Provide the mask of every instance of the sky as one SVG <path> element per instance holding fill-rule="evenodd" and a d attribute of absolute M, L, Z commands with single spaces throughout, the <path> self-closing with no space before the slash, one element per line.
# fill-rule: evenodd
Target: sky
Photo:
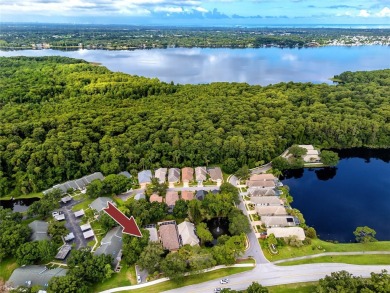
<path fill-rule="evenodd" d="M 210 24 L 215 25 L 264 24 L 339 24 L 366 25 L 371 24 L 390 25 L 390 0 L 330 0 L 326 1 L 314 0 L 0 0 L 0 22 L 27 22 L 60 23 L 104 24 L 167 25 L 203 25 Z"/>

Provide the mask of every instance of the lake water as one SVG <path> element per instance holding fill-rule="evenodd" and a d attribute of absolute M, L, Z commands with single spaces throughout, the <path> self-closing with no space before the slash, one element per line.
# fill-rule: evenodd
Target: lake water
<path fill-rule="evenodd" d="M 293 81 L 297 82 L 330 83 L 329 78 L 346 71 L 354 71 L 384 69 L 390 67 L 390 46 L 333 47 L 329 47 L 294 49 L 264 48 L 254 49 L 216 49 L 182 48 L 144 50 L 126 51 L 86 50 L 70 51 L 44 50 L 0 51 L 0 56 L 39 56 L 58 55 L 83 59 L 92 62 L 99 62 L 110 70 L 148 77 L 156 77 L 163 81 L 185 84 L 189 83 L 193 84 L 223 81 L 232 82 L 244 82 L 263 85 Z"/>
<path fill-rule="evenodd" d="M 292 206 L 300 210 L 303 214 L 307 224 L 315 228 L 321 239 L 326 240 L 336 240 L 340 242 L 347 242 L 354 241 L 353 231 L 359 226 L 368 226 L 377 231 L 376 238 L 380 240 L 390 240 L 390 150 L 351 149 L 351 150 L 338 151 L 341 159 L 337 167 L 333 168 L 306 169 L 296 170 L 287 173 L 287 178 L 281 181 L 290 187 L 290 192 L 294 199 Z"/>
<path fill-rule="evenodd" d="M 0 206 L 4 208 L 12 209 L 15 212 L 22 212 L 26 211 L 31 204 L 36 201 L 41 200 L 38 198 L 26 198 L 28 199 L 24 199 L 4 200 L 0 200 Z"/>

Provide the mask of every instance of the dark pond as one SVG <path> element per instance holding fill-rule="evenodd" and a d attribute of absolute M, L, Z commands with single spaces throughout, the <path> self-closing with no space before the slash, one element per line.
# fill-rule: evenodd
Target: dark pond
<path fill-rule="evenodd" d="M 341 242 L 354 242 L 353 232 L 357 226 L 368 226 L 377 231 L 376 238 L 380 240 L 390 240 L 390 149 L 386 150 L 351 149 L 338 151 L 341 160 L 336 168 L 303 169 L 285 173 L 285 179 L 281 181 L 290 187 L 290 192 L 294 199 L 292 206 L 300 210 L 303 214 L 308 225 L 315 228 L 321 239 L 326 240 L 335 240 Z"/>
<path fill-rule="evenodd" d="M 36 201 L 41 200 L 38 198 L 30 198 L 26 199 L 22 199 L 6 200 L 0 200 L 0 206 L 4 207 L 2 208 L 7 208 L 11 209 L 15 212 L 22 212 L 26 211 L 31 204 Z"/>
<path fill-rule="evenodd" d="M 229 226 L 229 222 L 227 218 L 214 218 L 210 220 L 204 222 L 206 223 L 208 228 L 213 236 L 214 240 L 208 245 L 206 246 L 213 246 L 217 244 L 217 238 L 222 235 L 231 235 L 228 230 Z"/>

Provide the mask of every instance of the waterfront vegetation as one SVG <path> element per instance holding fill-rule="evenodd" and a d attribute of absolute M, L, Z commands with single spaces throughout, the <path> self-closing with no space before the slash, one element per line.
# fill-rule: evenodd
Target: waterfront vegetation
<path fill-rule="evenodd" d="M 269 293 L 289 293 L 293 292 L 306 293 L 311 293 L 315 292 L 316 287 L 318 284 L 318 282 L 306 282 L 304 283 L 289 284 L 283 285 L 273 286 L 267 287 L 269 291 Z"/>
<path fill-rule="evenodd" d="M 37 58 L 17 57 L 13 58 L 1 58 L 0 86 L 4 89 L 0 94 L 1 107 L 0 112 L 0 155 L 3 159 L 0 166 L 0 196 L 15 196 L 37 192 L 58 183 L 96 171 L 102 171 L 104 175 L 115 174 L 121 171 L 173 166 L 177 167 L 202 165 L 221 164 L 226 173 L 232 173 L 242 166 L 254 167 L 258 162 L 269 161 L 293 144 L 310 143 L 323 148 L 335 147 L 340 148 L 357 146 L 378 147 L 389 147 L 390 107 L 388 98 L 390 70 L 351 73 L 347 72 L 337 76 L 340 86 L 305 83 L 282 83 L 265 87 L 236 83 L 215 83 L 204 85 L 178 85 L 164 83 L 157 80 L 111 72 L 103 67 L 88 64 L 84 61 L 60 57 L 45 57 Z"/>

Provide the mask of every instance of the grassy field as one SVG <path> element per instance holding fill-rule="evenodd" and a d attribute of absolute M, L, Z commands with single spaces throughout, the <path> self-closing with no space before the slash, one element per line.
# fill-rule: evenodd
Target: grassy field
<path fill-rule="evenodd" d="M 284 259 L 316 254 L 327 252 L 340 252 L 363 251 L 390 251 L 390 241 L 382 241 L 366 243 L 339 243 L 337 244 L 323 241 L 319 239 L 314 239 L 311 245 L 306 245 L 299 248 L 287 246 L 282 247 L 278 247 L 279 253 L 276 255 L 271 255 L 268 250 L 268 249 L 264 247 L 264 243 L 261 239 L 259 244 L 261 244 L 265 255 L 268 260 L 273 261 Z"/>
<path fill-rule="evenodd" d="M 373 264 L 378 265 L 390 265 L 390 255 L 350 255 L 346 256 L 326 256 L 309 259 L 302 260 L 292 261 L 287 262 L 278 264 L 278 265 L 283 266 L 296 265 L 301 264 L 322 263 L 326 263 L 330 262 L 335 263 L 342 263 L 362 265 L 369 265 Z"/>
<path fill-rule="evenodd" d="M 310 293 L 314 292 L 316 285 L 317 287 L 317 282 L 309 282 L 305 283 L 301 283 L 282 285 L 268 287 L 269 291 L 269 293 L 288 293 L 293 292 L 306 293 Z"/>
<path fill-rule="evenodd" d="M 94 292 L 98 292 L 117 287 L 128 286 L 133 284 L 137 284 L 136 280 L 135 267 L 133 266 L 129 267 L 125 265 L 124 265 L 119 273 L 114 273 L 112 277 L 108 280 L 100 284 L 96 284 L 94 287 Z"/>
<path fill-rule="evenodd" d="M 18 266 L 15 259 L 13 258 L 6 258 L 8 259 L 3 259 L 0 263 L 0 280 L 4 281 L 4 282 L 8 280 L 12 273 L 14 269 L 16 269 Z"/>
<path fill-rule="evenodd" d="M 77 211 L 82 209 L 87 210 L 85 209 L 89 208 L 89 204 L 95 199 L 87 199 L 82 202 L 72 207 L 72 211 Z"/>
<path fill-rule="evenodd" d="M 42 198 L 43 194 L 44 193 L 39 192 L 37 193 L 33 193 L 22 195 L 16 196 L 18 197 L 14 196 L 15 199 L 19 199 L 34 198 Z M 11 197 L 9 194 L 8 196 L 0 197 L 0 200 L 10 200 L 11 198 Z"/>
<path fill-rule="evenodd" d="M 239 268 L 233 267 L 231 268 L 220 269 L 215 271 L 185 277 L 185 278 L 179 281 L 168 281 L 152 286 L 135 290 L 124 291 L 126 292 L 139 293 L 149 292 L 147 293 L 156 293 L 181 287 L 190 285 L 204 282 L 216 279 L 221 279 L 230 275 L 239 273 L 247 271 L 253 269 L 250 267 Z M 216 280 L 216 285 L 210 288 L 211 293 L 215 287 L 217 287 L 219 283 Z"/>

